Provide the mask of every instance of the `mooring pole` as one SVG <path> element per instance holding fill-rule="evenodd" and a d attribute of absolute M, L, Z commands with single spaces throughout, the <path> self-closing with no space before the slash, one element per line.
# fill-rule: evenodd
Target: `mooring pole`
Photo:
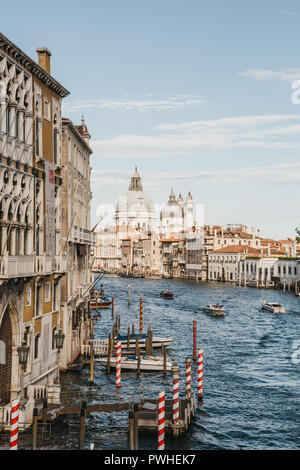
<path fill-rule="evenodd" d="M 138 345 L 137 361 L 137 374 L 140 375 L 140 365 L 141 363 L 140 350 Z"/>
<path fill-rule="evenodd" d="M 192 361 L 190 358 L 186 358 L 186 400 L 190 401 L 191 399 L 191 365 Z"/>
<path fill-rule="evenodd" d="M 34 408 L 33 413 L 32 433 L 33 445 L 33 450 L 36 450 L 37 448 L 37 428 L 38 412 L 37 408 Z"/>
<path fill-rule="evenodd" d="M 193 322 L 193 358 L 195 362 L 197 359 L 197 322 L 195 319 Z"/>
<path fill-rule="evenodd" d="M 91 345 L 90 363 L 90 385 L 93 385 L 94 381 L 94 351 L 93 342 Z"/>
<path fill-rule="evenodd" d="M 135 327 L 133 322 L 132 327 L 132 333 L 134 336 L 135 331 Z"/>
<path fill-rule="evenodd" d="M 82 405 L 80 413 L 80 421 L 79 440 L 79 449 L 83 449 L 84 448 L 85 432 L 86 411 L 86 402 L 82 402 Z"/>
<path fill-rule="evenodd" d="M 143 300 L 141 296 L 140 298 L 140 334 L 144 333 L 143 332 Z"/>
<path fill-rule="evenodd" d="M 133 411 L 129 411 L 129 436 L 130 450 L 134 450 L 134 443 L 135 439 L 134 428 L 134 415 Z"/>
<path fill-rule="evenodd" d="M 203 350 L 204 349 L 200 348 L 198 350 L 198 401 L 201 402 L 203 401 Z"/>
<path fill-rule="evenodd" d="M 164 369 L 164 373 L 166 376 L 167 368 L 167 362 L 166 347 L 162 344 L 163 359 Z"/>
<path fill-rule="evenodd" d="M 173 412 L 172 416 L 173 432 L 174 437 L 177 437 L 179 433 L 179 379 L 179 373 L 180 371 L 175 358 L 174 363 L 174 364 L 172 368 L 173 382 Z"/>
<path fill-rule="evenodd" d="M 138 450 L 138 408 L 139 410 L 138 404 L 134 404 L 134 419 L 133 417 L 134 423 L 134 450 Z"/>
<path fill-rule="evenodd" d="M 114 297 L 112 297 L 112 302 L 111 306 L 112 318 L 114 318 Z"/>
<path fill-rule="evenodd" d="M 107 360 L 107 373 L 109 376 L 110 372 L 110 360 L 112 352 L 111 338 L 111 334 L 109 332 L 108 343 Z"/>
<path fill-rule="evenodd" d="M 128 331 L 127 344 L 127 349 L 129 352 L 130 346 L 130 327 L 128 327 Z"/>

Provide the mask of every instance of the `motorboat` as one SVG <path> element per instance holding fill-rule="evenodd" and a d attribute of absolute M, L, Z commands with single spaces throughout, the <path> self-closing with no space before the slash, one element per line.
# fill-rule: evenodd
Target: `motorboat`
<path fill-rule="evenodd" d="M 269 311 L 273 313 L 286 313 L 286 311 L 284 307 L 280 304 L 275 302 L 267 302 L 264 300 L 262 304 L 262 309 L 265 310 Z"/>
<path fill-rule="evenodd" d="M 213 315 L 218 316 L 224 316 L 225 314 L 225 307 L 222 305 L 218 303 L 216 304 L 211 304 L 204 307 L 203 310 L 204 311 Z"/>
<path fill-rule="evenodd" d="M 168 299 L 172 299 L 174 296 L 174 295 L 173 291 L 169 290 L 165 290 L 167 291 L 162 291 L 160 294 L 161 297 Z"/>
<path fill-rule="evenodd" d="M 173 338 L 157 337 L 153 336 L 155 337 L 152 337 L 152 347 L 155 348 L 161 348 L 163 344 L 163 346 L 168 346 L 174 342 Z M 115 346 L 118 341 L 122 342 L 121 343 L 121 348 L 123 349 L 127 349 L 128 341 L 128 335 L 119 335 L 115 337 Z M 145 349 L 146 345 L 146 341 L 147 335 L 145 334 L 138 334 L 138 342 L 139 348 L 144 349 Z M 137 334 L 131 334 L 129 338 L 129 347 L 130 349 L 134 349 L 136 345 L 136 338 Z"/>
<path fill-rule="evenodd" d="M 161 356 L 147 356 L 143 353 L 140 357 L 140 371 L 164 371 L 164 358 Z M 138 370 L 138 356 L 128 356 L 126 357 L 121 357 L 121 369 L 128 370 Z M 166 360 L 166 370 L 171 372 L 172 364 L 171 359 L 167 357 Z M 116 368 L 117 357 L 110 357 L 110 367 Z M 104 366 L 107 366 L 107 358 L 103 358 L 97 359 L 97 363 L 99 363 Z"/>

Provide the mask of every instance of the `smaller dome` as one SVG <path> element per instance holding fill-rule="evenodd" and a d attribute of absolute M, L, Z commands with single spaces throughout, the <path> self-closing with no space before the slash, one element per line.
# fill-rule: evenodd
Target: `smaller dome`
<path fill-rule="evenodd" d="M 178 202 L 176 201 L 176 197 L 174 193 L 172 187 L 168 203 L 164 205 L 164 206 L 161 212 L 160 218 L 163 222 L 164 219 L 182 219 L 183 217 L 183 212 L 182 208 Z"/>

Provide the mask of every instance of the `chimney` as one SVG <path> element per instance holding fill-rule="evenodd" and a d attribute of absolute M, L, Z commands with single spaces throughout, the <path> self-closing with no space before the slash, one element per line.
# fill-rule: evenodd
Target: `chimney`
<path fill-rule="evenodd" d="M 255 239 L 255 234 L 256 230 L 255 227 L 253 227 L 251 228 L 252 234 L 252 238 Z"/>
<path fill-rule="evenodd" d="M 50 76 L 50 62 L 51 52 L 45 47 L 40 47 L 42 48 L 37 48 L 36 51 L 38 55 L 38 62 L 40 67 L 43 68 Z"/>

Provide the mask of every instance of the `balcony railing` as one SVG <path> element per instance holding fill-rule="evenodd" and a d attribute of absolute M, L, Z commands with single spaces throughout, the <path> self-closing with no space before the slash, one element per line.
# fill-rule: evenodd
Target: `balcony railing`
<path fill-rule="evenodd" d="M 76 226 L 74 226 L 71 231 L 70 238 L 72 240 L 78 243 L 87 244 L 95 244 L 95 233 L 85 229 L 79 228 Z"/>
<path fill-rule="evenodd" d="M 34 259 L 34 255 L 20 255 L 16 256 L 4 255 L 0 260 L 0 278 L 10 278 L 28 276 L 33 276 L 35 272 Z"/>

